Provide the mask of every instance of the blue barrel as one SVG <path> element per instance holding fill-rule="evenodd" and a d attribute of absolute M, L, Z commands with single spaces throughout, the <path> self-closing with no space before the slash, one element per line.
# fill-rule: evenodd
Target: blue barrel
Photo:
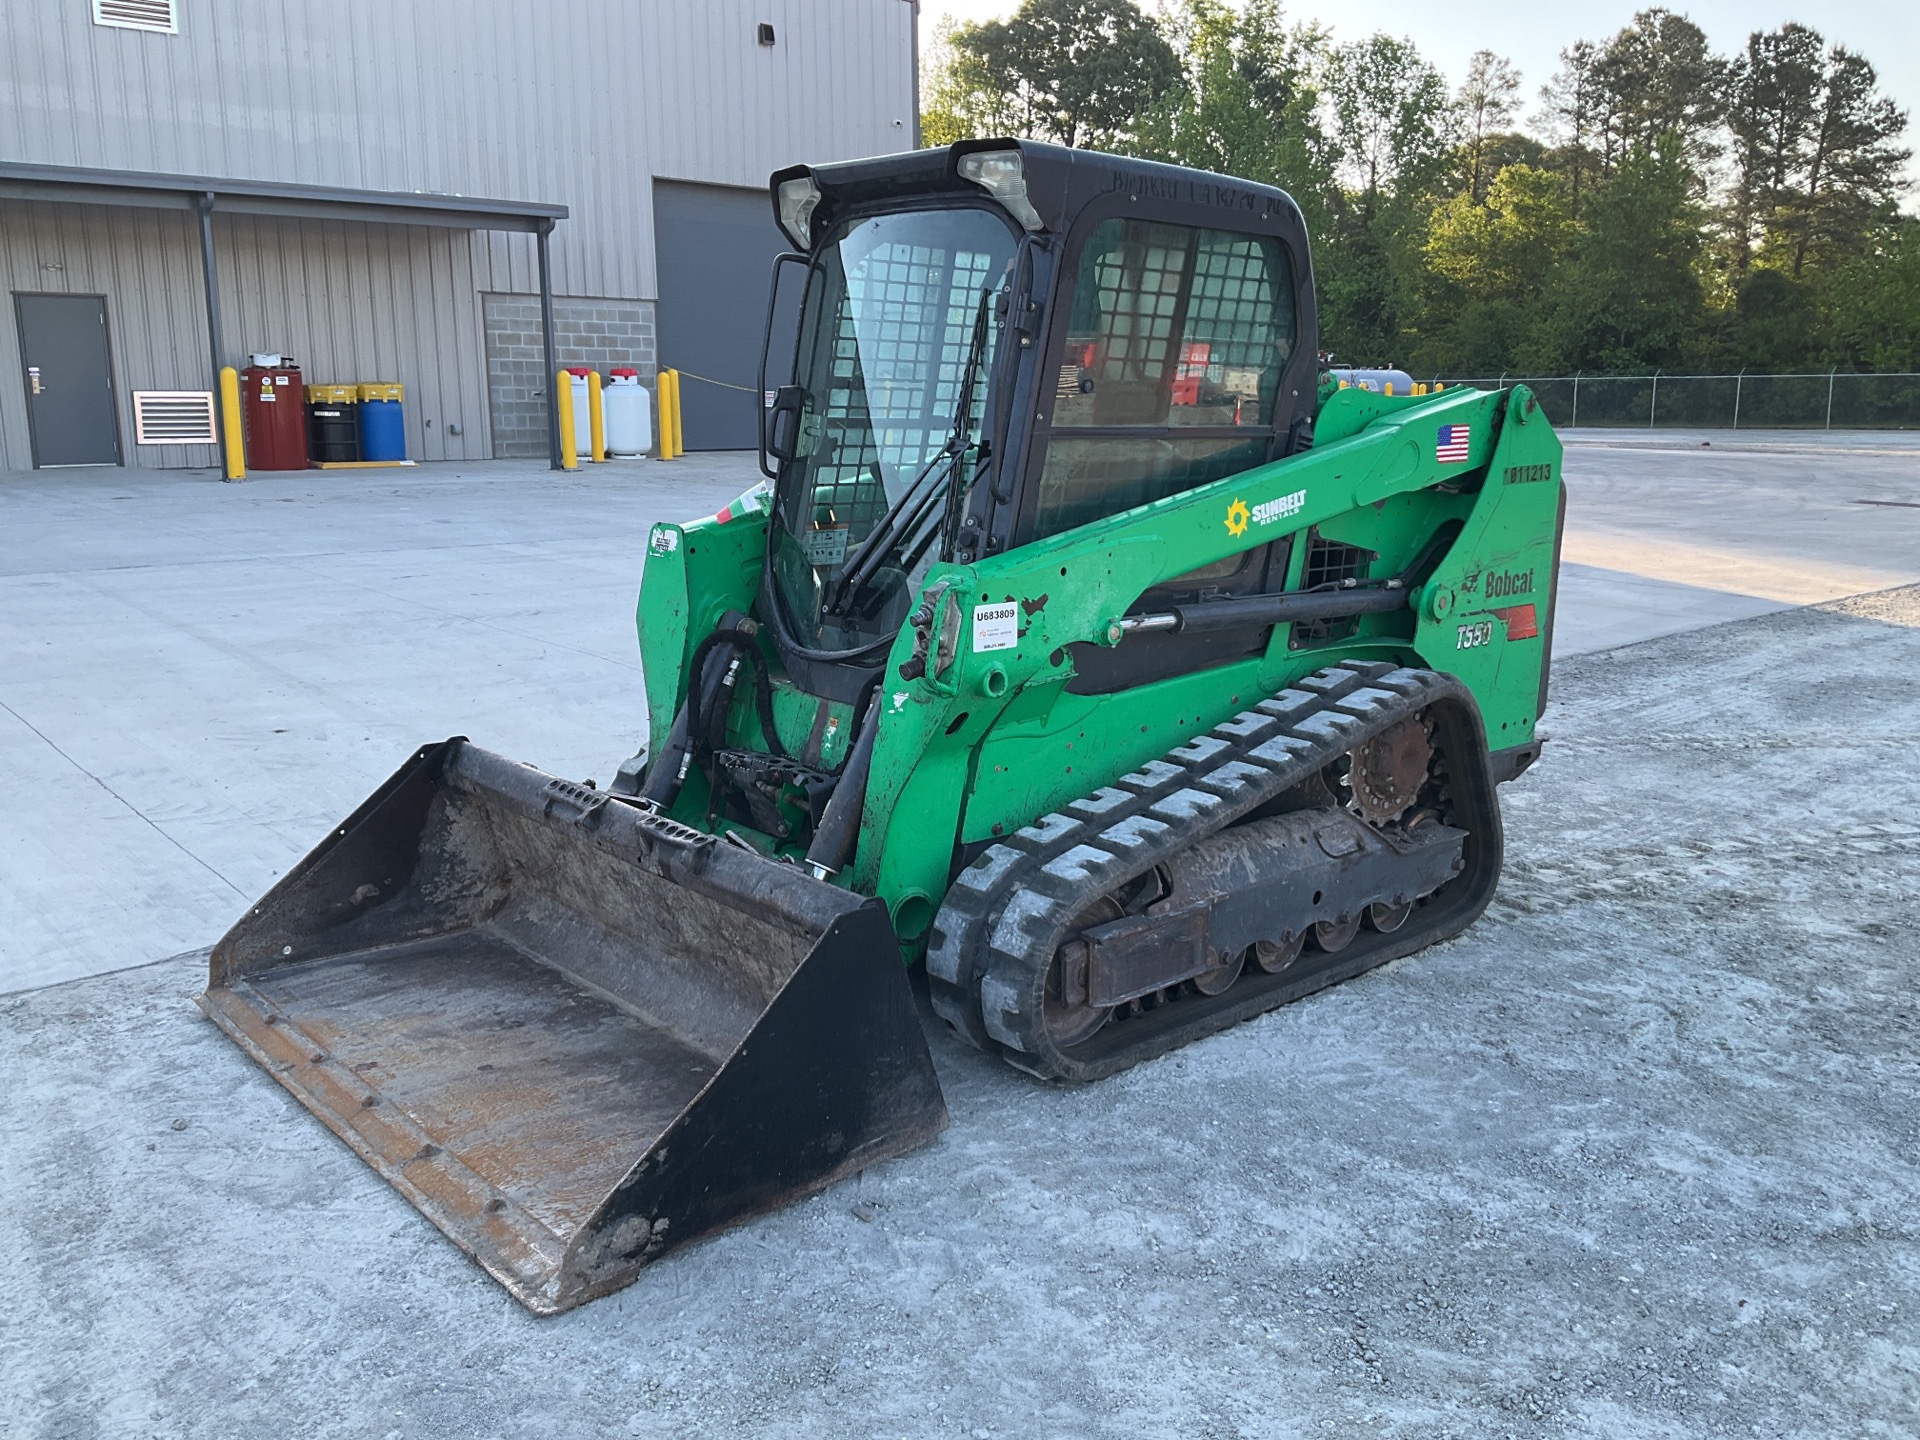
<path fill-rule="evenodd" d="M 376 383 L 359 385 L 358 423 L 360 460 L 365 461 L 398 461 L 406 458 L 402 385 L 395 383 Z"/>

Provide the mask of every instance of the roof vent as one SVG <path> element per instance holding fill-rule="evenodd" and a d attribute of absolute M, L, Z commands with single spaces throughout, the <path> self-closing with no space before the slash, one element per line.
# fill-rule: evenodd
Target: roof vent
<path fill-rule="evenodd" d="M 176 0 L 92 0 L 92 14 L 95 25 L 168 34 L 179 34 Z"/>
<path fill-rule="evenodd" d="M 136 443 L 143 445 L 181 444 L 214 444 L 217 440 L 214 423 L 214 398 L 211 392 L 136 392 L 132 395 L 136 427 Z"/>

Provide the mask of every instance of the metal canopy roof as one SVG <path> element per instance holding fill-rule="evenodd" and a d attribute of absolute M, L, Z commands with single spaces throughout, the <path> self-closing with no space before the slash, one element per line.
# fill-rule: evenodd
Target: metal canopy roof
<path fill-rule="evenodd" d="M 566 205 L 426 193 L 371 191 L 296 184 L 160 174 L 0 161 L 0 198 L 195 210 L 208 197 L 221 212 L 371 221 L 462 229 L 538 232 L 569 215 Z"/>

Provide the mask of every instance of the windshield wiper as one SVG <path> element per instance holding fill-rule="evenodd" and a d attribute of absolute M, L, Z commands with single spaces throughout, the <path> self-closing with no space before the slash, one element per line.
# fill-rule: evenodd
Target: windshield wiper
<path fill-rule="evenodd" d="M 934 453 L 845 564 L 822 609 L 827 613 L 839 613 L 869 580 L 895 546 L 922 526 L 932 514 L 950 515 L 974 425 L 976 379 L 990 331 L 989 318 L 992 285 L 982 287 L 950 429 L 944 444 Z M 903 561 L 909 570 L 942 527 L 930 527 Z M 949 463 L 944 482 L 921 489 L 943 459 Z"/>

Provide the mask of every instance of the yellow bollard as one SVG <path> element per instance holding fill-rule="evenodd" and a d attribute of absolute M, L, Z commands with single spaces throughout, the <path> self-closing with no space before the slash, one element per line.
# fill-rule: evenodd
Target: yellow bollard
<path fill-rule="evenodd" d="M 572 403 L 571 374 L 563 369 L 556 373 L 554 395 L 559 424 L 562 467 L 567 470 L 577 470 L 578 464 L 575 423 Z"/>
<path fill-rule="evenodd" d="M 677 370 L 665 369 L 658 372 L 657 388 L 660 429 L 659 458 L 666 461 L 680 456 L 679 376 Z"/>
<path fill-rule="evenodd" d="M 663 367 L 656 371 L 655 389 L 657 458 L 661 460 L 671 459 L 671 421 L 670 372 Z"/>
<path fill-rule="evenodd" d="M 1343 379 L 1338 382 L 1338 389 L 1343 390 L 1349 388 L 1349 382 Z"/>
<path fill-rule="evenodd" d="M 684 452 L 681 373 L 676 368 L 670 371 L 672 408 L 672 438 L 674 459 L 680 458 Z"/>
<path fill-rule="evenodd" d="M 1436 382 L 1434 389 L 1436 393 L 1443 391 L 1447 388 L 1444 383 Z"/>
<path fill-rule="evenodd" d="M 219 375 L 225 475 L 227 481 L 237 481 L 246 479 L 242 417 L 238 373 L 233 366 L 221 368 Z"/>
<path fill-rule="evenodd" d="M 601 377 L 598 371 L 590 371 L 588 379 L 590 418 L 590 439 L 591 459 L 596 462 L 603 462 L 607 459 Z"/>

